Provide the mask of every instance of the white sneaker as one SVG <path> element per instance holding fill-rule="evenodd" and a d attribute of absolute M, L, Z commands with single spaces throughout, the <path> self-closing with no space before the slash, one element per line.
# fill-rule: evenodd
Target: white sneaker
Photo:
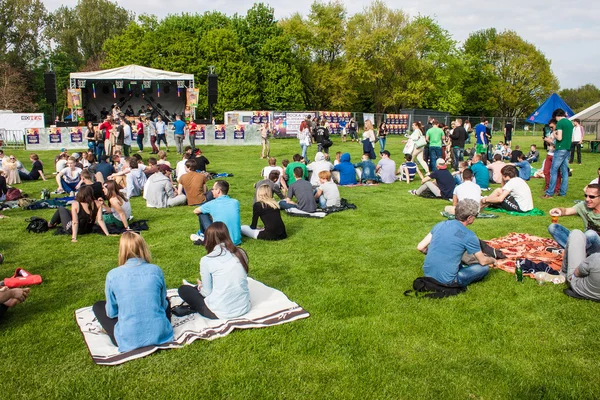
<path fill-rule="evenodd" d="M 190 240 L 194 242 L 199 241 L 197 240 L 204 241 L 204 234 L 199 234 L 201 235 L 195 234 L 191 234 L 190 236 Z"/>

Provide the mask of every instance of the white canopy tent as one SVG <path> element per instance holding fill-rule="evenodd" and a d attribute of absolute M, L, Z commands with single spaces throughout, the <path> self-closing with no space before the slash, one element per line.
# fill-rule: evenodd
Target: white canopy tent
<path fill-rule="evenodd" d="M 186 105 L 186 90 L 194 88 L 194 75 L 183 73 L 167 71 L 136 65 L 129 65 L 121 67 L 98 71 L 70 73 L 70 89 L 81 89 L 81 93 L 86 120 L 98 120 L 101 115 L 116 104 L 125 112 L 125 107 L 132 107 L 135 116 L 143 106 L 152 105 L 153 109 L 166 120 L 172 120 L 172 115 L 183 113 Z"/>
<path fill-rule="evenodd" d="M 597 140 L 600 140 L 600 102 L 599 102 L 576 114 L 571 117 L 570 120 L 579 119 L 584 127 L 586 133 L 590 133 L 595 132 Z"/>

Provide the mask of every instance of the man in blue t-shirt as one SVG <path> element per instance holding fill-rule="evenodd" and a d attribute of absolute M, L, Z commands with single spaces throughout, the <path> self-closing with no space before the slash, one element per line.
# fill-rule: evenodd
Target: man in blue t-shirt
<path fill-rule="evenodd" d="M 190 238 L 195 244 L 202 245 L 204 238 L 203 232 L 214 222 L 222 222 L 227 226 L 231 240 L 236 245 L 241 244 L 241 229 L 240 204 L 238 200 L 233 199 L 228 196 L 229 187 L 229 183 L 223 180 L 216 180 L 212 188 L 211 192 L 214 199 L 201 204 L 194 212 L 199 218 L 200 230 L 195 234 L 190 235 Z"/>
<path fill-rule="evenodd" d="M 496 263 L 495 259 L 487 256 L 482 252 L 478 237 L 466 227 L 473 223 L 479 212 L 480 206 L 477 202 L 471 199 L 464 199 L 457 203 L 455 211 L 455 220 L 444 221 L 436 224 L 424 239 L 418 244 L 417 249 L 426 255 L 423 267 L 424 275 L 434 279 L 444 285 L 455 284 L 465 286 L 482 279 L 488 274 L 489 269 L 487 265 L 492 265 Z M 474 256 L 478 263 L 464 266 L 462 259 L 465 254 Z"/>
<path fill-rule="evenodd" d="M 183 144 L 185 136 L 185 130 L 188 128 L 185 122 L 181 120 L 181 116 L 176 114 L 176 120 L 173 124 L 174 131 L 174 135 L 177 151 L 180 156 L 183 152 Z"/>
<path fill-rule="evenodd" d="M 486 190 L 489 188 L 490 175 L 486 166 L 482 161 L 482 154 L 475 154 L 472 159 L 470 168 L 472 171 L 475 178 L 476 183 L 480 186 L 481 189 Z"/>

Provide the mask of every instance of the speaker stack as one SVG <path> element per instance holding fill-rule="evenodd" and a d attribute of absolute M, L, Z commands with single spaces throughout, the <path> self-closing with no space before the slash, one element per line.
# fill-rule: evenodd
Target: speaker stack
<path fill-rule="evenodd" d="M 208 102 L 211 106 L 212 105 L 216 104 L 218 100 L 218 76 L 215 74 L 209 74 L 208 77 Z"/>
<path fill-rule="evenodd" d="M 45 91 L 46 102 L 50 104 L 56 104 L 57 102 L 56 76 L 55 72 L 52 71 L 44 73 L 44 77 Z"/>

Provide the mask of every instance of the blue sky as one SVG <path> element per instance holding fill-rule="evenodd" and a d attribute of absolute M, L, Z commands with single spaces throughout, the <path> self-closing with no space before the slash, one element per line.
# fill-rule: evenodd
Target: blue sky
<path fill-rule="evenodd" d="M 574 88 L 591 82 L 600 88 L 600 2 L 588 0 L 574 0 L 567 2 L 552 0 L 508 0 L 500 1 L 454 0 L 450 2 L 443 2 L 436 0 L 387 1 L 388 7 L 403 10 L 413 16 L 419 14 L 432 16 L 458 41 L 464 41 L 472 31 L 493 27 L 500 30 L 508 29 L 516 31 L 520 36 L 540 49 L 552 63 L 552 68 L 560 83 L 561 88 Z M 170 13 L 191 12 L 219 11 L 229 15 L 236 13 L 244 14 L 253 5 L 254 1 L 228 0 L 168 0 L 118 0 L 119 5 L 138 14 L 144 13 L 153 14 L 162 17 Z M 312 1 L 294 1 L 272 0 L 268 2 L 275 10 L 278 20 L 298 11 L 306 16 Z M 344 3 L 350 15 L 359 12 L 371 2 L 364 0 L 356 0 Z M 44 0 L 46 7 L 51 11 L 62 5 L 73 7 L 77 0 Z"/>

